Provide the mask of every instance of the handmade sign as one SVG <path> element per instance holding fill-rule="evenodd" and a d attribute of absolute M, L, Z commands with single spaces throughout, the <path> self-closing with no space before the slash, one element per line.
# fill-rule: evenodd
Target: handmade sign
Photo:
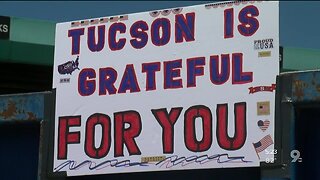
<path fill-rule="evenodd" d="M 54 158 L 53 172 L 67 171 L 67 176 L 132 172 L 211 168 L 240 167 L 259 166 L 259 162 L 272 155 L 263 153 L 265 149 L 273 149 L 274 137 L 274 116 L 276 76 L 279 72 L 279 13 L 278 2 L 249 1 L 251 2 L 230 2 L 200 5 L 109 17 L 104 17 L 56 24 L 56 33 L 54 73 L 53 87 L 56 91 Z"/>

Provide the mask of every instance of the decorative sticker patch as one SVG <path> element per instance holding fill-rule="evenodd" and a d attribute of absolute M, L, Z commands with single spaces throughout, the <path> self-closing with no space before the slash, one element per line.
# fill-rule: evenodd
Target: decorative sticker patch
<path fill-rule="evenodd" d="M 257 102 L 257 115 L 270 115 L 270 102 L 268 101 L 264 101 L 266 102 Z"/>
<path fill-rule="evenodd" d="M 69 74 L 71 75 L 73 71 L 77 70 L 76 69 L 80 70 L 78 66 L 79 66 L 79 57 L 78 55 L 75 61 L 72 61 L 72 60 L 62 64 L 58 66 L 58 70 L 59 74 Z"/>
<path fill-rule="evenodd" d="M 256 143 L 253 143 L 253 145 L 257 153 L 257 154 L 263 151 L 271 145 L 274 144 L 274 143 L 271 136 L 269 135 L 266 136 L 261 139 L 261 140 Z"/>

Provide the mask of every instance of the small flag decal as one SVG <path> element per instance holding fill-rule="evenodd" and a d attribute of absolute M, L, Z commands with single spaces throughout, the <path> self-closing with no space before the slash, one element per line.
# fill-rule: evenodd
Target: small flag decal
<path fill-rule="evenodd" d="M 264 120 L 266 121 L 259 120 L 257 123 L 259 127 L 263 132 L 269 127 L 270 123 L 270 121 L 268 120 Z"/>
<path fill-rule="evenodd" d="M 273 141 L 270 135 L 266 135 L 268 136 L 263 137 L 261 140 L 256 143 L 253 143 L 253 145 L 257 153 L 259 153 L 263 151 L 268 147 L 273 144 Z"/>

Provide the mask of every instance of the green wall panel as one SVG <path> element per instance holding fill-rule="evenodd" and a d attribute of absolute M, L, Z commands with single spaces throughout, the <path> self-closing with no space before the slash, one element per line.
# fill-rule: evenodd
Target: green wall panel
<path fill-rule="evenodd" d="M 54 49 L 55 29 L 55 23 L 51 22 L 25 19 L 21 18 L 11 17 L 10 40 L 0 40 L 0 62 L 18 63 L 25 64 L 46 65 L 53 66 Z"/>
<path fill-rule="evenodd" d="M 298 70 L 309 70 L 320 69 L 320 50 L 311 49 L 293 48 L 288 48 L 284 47 L 283 54 L 283 58 L 284 62 L 283 65 L 283 69 Z"/>
<path fill-rule="evenodd" d="M 11 41 L 23 42 L 37 44 L 50 45 L 54 45 L 55 31 L 55 23 L 51 22 L 35 20 L 24 19 L 20 18 L 11 17 L 11 21 L 10 38 Z"/>
<path fill-rule="evenodd" d="M 10 56 L 11 50 L 11 42 L 7 40 L 0 40 L 0 61 L 4 59 L 6 59 Z"/>
<path fill-rule="evenodd" d="M 25 64 L 46 65 L 53 65 L 54 51 L 54 46 L 37 44 L 25 43 L 21 42 L 5 41 L 0 41 L 0 62 L 20 63 Z"/>

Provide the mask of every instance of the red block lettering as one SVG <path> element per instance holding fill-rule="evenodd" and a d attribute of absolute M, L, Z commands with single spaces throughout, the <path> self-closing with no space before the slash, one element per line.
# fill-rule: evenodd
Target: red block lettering
<path fill-rule="evenodd" d="M 68 146 L 66 145 L 71 144 L 76 144 L 80 143 L 80 133 L 79 131 L 75 132 L 69 132 L 69 128 L 72 127 L 79 127 L 81 124 L 81 116 L 66 116 L 64 117 L 59 117 L 58 132 L 58 159 L 67 159 Z"/>
<path fill-rule="evenodd" d="M 188 150 L 195 152 L 202 152 L 207 150 L 211 147 L 212 141 L 212 115 L 210 110 L 208 107 L 201 105 L 197 105 L 199 106 L 193 106 L 186 110 L 184 117 L 184 128 L 185 140 L 185 144 Z M 201 141 L 198 141 L 196 138 L 195 119 L 199 117 L 200 117 L 202 121 L 203 136 Z"/>
<path fill-rule="evenodd" d="M 123 111 L 125 112 L 120 112 L 114 113 L 114 126 L 115 136 L 114 134 L 115 142 L 115 152 L 114 156 L 116 157 L 120 156 L 124 156 L 123 151 L 123 145 L 125 144 L 128 150 L 130 156 L 131 155 L 140 155 L 141 153 L 139 148 L 136 143 L 137 142 L 133 139 L 136 137 L 141 133 L 142 127 L 141 122 L 141 118 L 139 113 L 135 111 Z M 125 127 L 126 123 L 130 127 Z"/>
<path fill-rule="evenodd" d="M 174 131 L 174 125 L 176 122 L 182 110 L 182 107 L 176 107 L 178 108 L 173 108 L 171 109 L 169 115 L 165 108 L 161 109 L 151 110 L 157 121 L 158 121 L 162 128 L 163 129 L 162 134 L 163 153 L 173 153 L 173 149 Z"/>
<path fill-rule="evenodd" d="M 104 114 L 101 114 L 97 113 L 92 115 L 88 118 L 86 125 L 86 129 L 85 148 L 85 152 L 89 157 L 98 159 L 103 157 L 107 155 L 110 149 L 111 143 L 111 122 L 110 117 Z M 95 146 L 95 136 L 96 126 L 99 125 L 102 127 L 102 136 L 101 140 L 100 145 L 97 149 Z"/>
<path fill-rule="evenodd" d="M 217 137 L 218 143 L 220 147 L 226 150 L 237 150 L 241 148 L 244 144 L 246 140 L 247 131 L 246 126 L 246 104 L 245 102 L 241 102 L 239 103 L 235 103 L 234 107 L 235 125 L 235 131 L 234 136 L 233 138 L 229 137 L 228 132 L 228 105 L 226 104 L 219 104 L 218 103 L 216 112 L 217 114 Z"/>

